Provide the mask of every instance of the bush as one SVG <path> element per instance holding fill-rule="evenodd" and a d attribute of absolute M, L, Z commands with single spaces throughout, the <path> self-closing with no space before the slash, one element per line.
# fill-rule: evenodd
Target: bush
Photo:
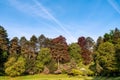
<path fill-rule="evenodd" d="M 93 76 L 94 74 L 94 72 L 89 69 L 87 71 L 87 75 L 89 76 Z"/>
<path fill-rule="evenodd" d="M 20 74 L 24 73 L 25 69 L 25 59 L 23 57 L 19 57 L 17 61 L 13 63 L 12 62 L 14 61 L 14 58 L 13 57 L 9 59 L 7 63 L 6 61 L 5 68 L 6 66 L 5 72 L 6 74 L 12 77 L 22 75 Z M 13 61 L 9 61 L 9 60 L 13 60 Z M 11 63 L 10 63 L 10 62 L 11 62 Z"/>
<path fill-rule="evenodd" d="M 83 75 L 83 72 L 79 70 L 75 69 L 72 69 L 71 73 L 74 75 L 72 76 Z"/>
<path fill-rule="evenodd" d="M 16 58 L 14 57 L 10 57 L 12 58 L 9 58 L 7 62 L 5 64 L 5 68 L 9 67 L 15 63 L 16 62 Z"/>
<path fill-rule="evenodd" d="M 50 72 L 51 73 L 55 73 L 53 72 L 57 70 L 57 62 L 56 64 L 55 60 L 52 59 L 47 66 Z"/>
<path fill-rule="evenodd" d="M 43 71 L 44 67 L 44 64 L 42 62 L 36 61 L 35 68 L 35 73 L 39 73 Z"/>

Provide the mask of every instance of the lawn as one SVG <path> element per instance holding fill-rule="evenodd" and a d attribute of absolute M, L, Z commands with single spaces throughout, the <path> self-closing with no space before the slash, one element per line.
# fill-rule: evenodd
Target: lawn
<path fill-rule="evenodd" d="M 46 75 L 42 74 L 38 74 L 36 75 L 29 75 L 25 76 L 15 77 L 11 78 L 13 77 L 4 76 L 0 76 L 0 80 L 92 80 L 92 77 L 85 77 L 81 76 L 73 77 L 66 75 L 60 74 L 62 75 L 51 75 L 53 74 Z"/>
<path fill-rule="evenodd" d="M 73 77 L 66 75 L 60 74 L 62 75 L 56 75 L 48 74 L 50 75 L 38 74 L 36 75 L 31 75 L 16 77 L 12 77 L 4 76 L 0 76 L 0 80 L 120 80 L 120 77 L 112 78 L 114 77 L 108 77 L 110 78 L 104 77 L 91 77 L 79 76 Z"/>

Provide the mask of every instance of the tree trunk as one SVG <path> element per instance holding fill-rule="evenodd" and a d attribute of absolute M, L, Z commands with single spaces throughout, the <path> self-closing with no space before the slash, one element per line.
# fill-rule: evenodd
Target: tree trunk
<path fill-rule="evenodd" d="M 60 67 L 59 66 L 59 58 L 58 61 L 58 71 Z"/>

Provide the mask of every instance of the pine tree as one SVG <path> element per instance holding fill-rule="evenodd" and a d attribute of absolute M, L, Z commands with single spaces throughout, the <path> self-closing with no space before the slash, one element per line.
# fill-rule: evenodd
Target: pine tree
<path fill-rule="evenodd" d="M 0 75 L 3 75 L 1 74 L 5 71 L 3 71 L 4 67 L 4 62 L 6 62 L 8 54 L 8 47 L 9 39 L 8 41 L 7 31 L 3 28 L 5 27 L 0 26 Z"/>
<path fill-rule="evenodd" d="M 20 51 L 19 40 L 17 37 L 16 37 L 15 37 L 10 41 L 9 52 L 10 55 L 8 56 L 12 57 L 15 56 L 13 57 L 18 57 L 16 56 L 20 55 L 21 51 L 20 53 L 21 49 Z"/>

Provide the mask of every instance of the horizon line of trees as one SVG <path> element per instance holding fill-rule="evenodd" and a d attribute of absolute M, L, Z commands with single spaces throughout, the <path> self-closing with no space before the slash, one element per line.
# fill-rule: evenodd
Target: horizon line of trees
<path fill-rule="evenodd" d="M 98 37 L 96 44 L 95 41 L 90 37 L 85 37 L 83 36 L 78 38 L 78 41 L 74 43 L 72 43 L 68 45 L 66 41 L 66 38 L 62 36 L 61 35 L 53 39 L 45 37 L 42 33 L 38 38 L 34 35 L 31 36 L 30 40 L 27 40 L 24 36 L 19 39 L 17 38 L 19 37 L 15 37 L 10 40 L 8 39 L 8 35 L 6 29 L 5 31 L 4 27 L 0 26 L 0 75 L 16 76 L 30 74 L 34 74 L 43 73 L 50 74 L 48 73 L 60 74 L 65 73 L 63 74 L 82 75 L 92 75 L 111 76 L 119 76 L 120 74 L 120 30 L 117 28 L 114 29 L 116 30 L 112 30 L 108 33 L 105 33 L 103 37 Z"/>

